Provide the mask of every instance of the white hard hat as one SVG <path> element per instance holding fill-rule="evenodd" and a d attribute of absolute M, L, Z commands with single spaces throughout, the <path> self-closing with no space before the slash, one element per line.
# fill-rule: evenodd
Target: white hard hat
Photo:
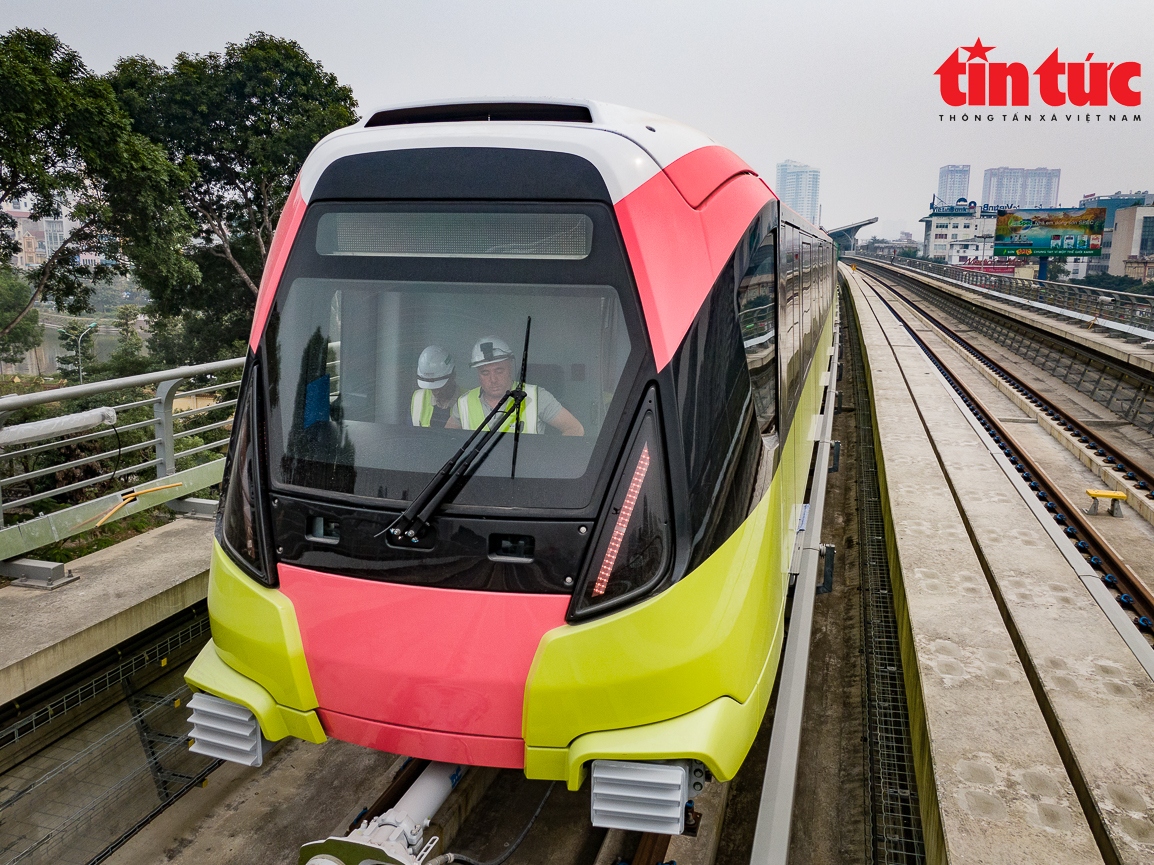
<path fill-rule="evenodd" d="M 485 336 L 480 339 L 473 348 L 470 367 L 475 368 L 512 358 L 513 354 L 507 343 L 498 337 L 494 336 Z"/>
<path fill-rule="evenodd" d="M 417 380 L 419 388 L 428 389 L 438 389 L 445 385 L 454 371 L 454 363 L 450 354 L 442 347 L 438 345 L 430 345 L 423 350 L 419 357 L 417 368 Z"/>

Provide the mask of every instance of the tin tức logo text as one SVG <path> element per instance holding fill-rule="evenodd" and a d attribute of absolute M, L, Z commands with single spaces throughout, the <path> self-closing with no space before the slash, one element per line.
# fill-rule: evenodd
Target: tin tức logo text
<path fill-rule="evenodd" d="M 1119 62 L 1094 61 L 1092 51 L 1081 62 L 1068 62 L 1060 57 L 1056 47 L 1031 74 L 1037 80 L 1037 94 L 1046 106 L 1107 106 L 1112 102 L 1120 106 L 1132 107 L 1141 105 L 1141 92 L 1135 87 L 1141 74 L 1141 64 L 1135 61 Z M 950 106 L 1027 107 L 1032 103 L 1032 77 L 1024 63 L 991 61 L 987 56 L 996 47 L 983 45 L 979 37 L 973 45 L 955 49 L 935 72 L 939 79 L 941 98 Z M 961 50 L 969 53 L 965 61 L 960 58 Z"/>

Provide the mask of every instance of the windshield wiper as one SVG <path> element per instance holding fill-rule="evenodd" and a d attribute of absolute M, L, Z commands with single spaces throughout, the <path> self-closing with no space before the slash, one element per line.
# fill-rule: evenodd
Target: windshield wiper
<path fill-rule="evenodd" d="M 517 390 L 521 395 L 519 400 L 524 401 L 526 393 L 526 386 L 527 362 L 531 323 L 531 316 L 527 316 L 527 320 L 522 359 L 520 380 Z M 519 419 L 519 413 L 514 426 L 514 437 L 510 479 L 514 479 L 518 452 L 519 438 L 522 424 Z"/>
<path fill-rule="evenodd" d="M 489 455 L 505 434 L 503 427 L 511 415 L 516 417 L 514 440 L 513 469 L 515 473 L 516 449 L 520 428 L 519 411 L 526 398 L 525 381 L 531 317 L 527 317 L 520 381 L 517 387 L 506 392 L 456 453 L 449 459 L 400 516 L 387 528 L 373 537 L 388 533 L 390 542 L 404 542 L 417 543 L 432 517 L 451 492 L 468 481 Z M 495 424 L 491 422 L 499 413 L 501 417 Z"/>

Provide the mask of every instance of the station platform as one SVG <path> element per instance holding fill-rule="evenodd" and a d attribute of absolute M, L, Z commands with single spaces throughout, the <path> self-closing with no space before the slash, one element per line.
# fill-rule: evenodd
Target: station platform
<path fill-rule="evenodd" d="M 914 339 L 858 273 L 843 265 L 858 323 L 868 373 L 896 611 L 902 636 L 902 653 L 928 861 L 957 863 L 1154 862 L 1154 758 L 1147 745 L 1154 733 L 1154 683 L 1122 633 L 1089 591 L 1093 574 L 1079 564 L 1081 557 L 1007 464 Z M 1125 342 L 1105 340 L 1116 351 L 1126 351 Z M 1051 329 L 1061 323 L 1039 316 Z"/>
<path fill-rule="evenodd" d="M 1066 318 L 1057 313 L 1047 314 L 1030 306 L 1025 302 L 1002 299 L 979 287 L 947 279 L 899 265 L 873 259 L 867 259 L 868 264 L 919 280 L 953 296 L 989 310 L 999 315 L 1022 321 L 1040 330 L 1087 348 L 1092 349 L 1108 357 L 1146 372 L 1154 373 L 1154 344 L 1120 331 L 1113 331 L 1105 326 L 1088 329 L 1087 323 L 1072 317 Z"/>
<path fill-rule="evenodd" d="M 183 517 L 138 536 L 73 561 L 67 566 L 78 580 L 52 590 L 8 586 L 0 590 L 0 657 L 0 705 L 13 701 L 206 598 L 214 522 L 207 518 Z"/>

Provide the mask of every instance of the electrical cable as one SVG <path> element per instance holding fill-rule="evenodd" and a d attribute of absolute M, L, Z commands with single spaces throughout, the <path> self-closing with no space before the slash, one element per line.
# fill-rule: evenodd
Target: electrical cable
<path fill-rule="evenodd" d="M 121 465 L 122 453 L 122 446 L 118 426 L 114 425 L 113 430 L 116 438 L 117 446 L 117 453 L 116 462 L 109 480 L 110 489 L 116 480 L 116 475 Z"/>
<path fill-rule="evenodd" d="M 515 851 L 524 840 L 538 817 L 550 795 L 556 782 L 552 781 L 549 785 L 534 813 L 519 835 L 499 856 L 494 859 L 483 862 L 462 854 L 448 853 L 440 855 L 429 861 L 424 865 L 448 865 L 448 863 L 459 862 L 465 865 L 502 865 Z"/>

